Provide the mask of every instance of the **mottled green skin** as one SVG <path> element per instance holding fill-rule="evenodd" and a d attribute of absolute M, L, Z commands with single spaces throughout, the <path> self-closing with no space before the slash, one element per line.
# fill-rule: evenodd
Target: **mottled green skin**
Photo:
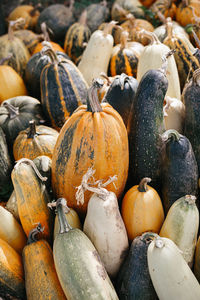
<path fill-rule="evenodd" d="M 126 127 L 127 127 L 130 114 L 133 103 L 134 97 L 135 96 L 138 85 L 138 81 L 134 78 L 130 76 L 124 75 L 126 74 L 122 74 L 120 75 L 115 77 L 115 78 L 109 88 L 102 102 L 106 102 L 110 104 L 121 116 L 124 122 Z"/>
<path fill-rule="evenodd" d="M 25 78 L 26 86 L 29 92 L 29 95 L 38 99 L 39 100 L 41 100 L 40 83 L 40 76 L 43 69 L 51 60 L 49 56 L 48 55 L 44 55 L 43 56 L 41 52 L 38 52 L 31 57 L 26 66 L 25 73 Z M 56 52 L 56 55 L 60 58 L 64 58 L 69 59 L 69 57 L 65 54 L 61 52 Z"/>
<path fill-rule="evenodd" d="M 57 273 L 60 282 L 64 292 L 68 300 L 87 300 L 91 299 L 100 300 L 111 300 L 118 299 L 117 295 L 111 282 L 104 267 L 96 250 L 91 242 L 81 230 L 75 228 L 68 231 L 70 232 L 59 233 L 56 237 L 53 247 L 54 260 Z"/>
<path fill-rule="evenodd" d="M 128 255 L 119 271 L 116 282 L 117 291 L 120 300 L 154 300 L 158 299 L 152 283 L 148 269 L 147 256 L 147 250 L 149 245 L 152 240 L 150 237 L 151 235 L 157 236 L 153 233 L 149 236 L 148 233 L 144 235 L 136 237 L 133 241 L 130 248 Z"/>
<path fill-rule="evenodd" d="M 198 171 L 200 172 L 200 86 L 197 85 L 192 79 L 190 82 L 185 88 L 183 92 L 183 101 L 185 105 L 185 119 L 184 134 L 189 140 L 192 146 L 196 159 L 198 167 Z"/>
<path fill-rule="evenodd" d="M 179 140 L 174 139 L 173 136 L 165 142 L 165 147 L 163 152 L 162 171 L 162 198 L 164 209 L 166 214 L 173 203 L 178 199 L 186 195 L 197 195 L 198 189 L 198 169 L 197 164 L 192 147 L 188 139 L 185 136 L 181 135 Z"/>
<path fill-rule="evenodd" d="M 160 189 L 161 154 L 161 149 L 162 143 L 160 134 L 163 132 L 163 104 L 168 85 L 168 81 L 166 75 L 158 69 L 159 70 L 150 70 L 145 73 L 140 82 L 134 99 L 133 105 L 132 116 L 130 120 L 129 141 L 130 168 L 129 177 L 129 182 L 130 186 L 137 184 L 145 177 L 150 177 L 152 180 L 150 184 L 159 191 Z"/>

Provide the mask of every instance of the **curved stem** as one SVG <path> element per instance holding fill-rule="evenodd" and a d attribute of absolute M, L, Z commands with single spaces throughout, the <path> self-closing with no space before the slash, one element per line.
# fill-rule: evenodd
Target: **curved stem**
<path fill-rule="evenodd" d="M 109 77 L 103 72 L 102 73 L 101 71 L 100 76 L 107 80 L 107 84 L 110 85 L 111 85 L 112 82 L 111 81 Z"/>
<path fill-rule="evenodd" d="M 47 181 L 48 179 L 47 177 L 43 177 L 40 173 L 33 161 L 27 158 L 23 158 L 19 160 L 18 160 L 15 166 L 13 167 L 16 168 L 19 164 L 24 163 L 29 164 L 34 170 L 36 174 L 41 181 Z"/>
<path fill-rule="evenodd" d="M 121 90 L 123 90 L 125 85 L 125 83 L 129 81 L 129 76 L 127 74 L 123 73 L 120 75 L 119 76 L 119 81 L 121 88 Z"/>
<path fill-rule="evenodd" d="M 193 82 L 197 85 L 200 86 L 200 68 L 198 69 L 193 72 L 193 80 L 192 78 Z"/>
<path fill-rule="evenodd" d="M 190 205 L 194 205 L 196 202 L 196 198 L 197 200 L 196 196 L 192 195 L 186 195 L 185 197 L 185 201 Z"/>
<path fill-rule="evenodd" d="M 78 21 L 80 24 L 85 26 L 86 24 L 87 26 L 87 10 L 85 9 L 82 13 Z"/>
<path fill-rule="evenodd" d="M 12 105 L 6 102 L 4 102 L 3 105 L 8 111 L 9 115 L 9 118 L 12 119 L 13 119 L 19 115 L 19 107 L 15 107 Z"/>
<path fill-rule="evenodd" d="M 129 34 L 127 31 L 123 31 L 121 35 L 121 39 L 120 41 L 121 47 L 120 45 L 120 50 L 124 49 L 126 47 Z"/>
<path fill-rule="evenodd" d="M 8 40 L 13 40 L 14 38 L 14 28 L 18 28 L 23 25 L 25 25 L 25 19 L 21 18 L 18 19 L 14 21 L 9 21 L 8 34 Z"/>
<path fill-rule="evenodd" d="M 177 131 L 173 129 L 171 129 L 167 130 L 167 131 L 163 133 L 162 137 L 165 142 L 169 140 L 175 141 L 179 141 L 181 136 L 180 135 Z"/>
<path fill-rule="evenodd" d="M 116 21 L 112 21 L 107 24 L 106 25 L 103 31 L 104 36 L 108 36 L 106 35 L 111 34 L 113 27 L 118 23 Z"/>
<path fill-rule="evenodd" d="M 97 90 L 101 88 L 102 88 L 103 84 L 103 80 L 99 79 L 95 79 L 97 80 L 93 81 L 92 86 L 90 87 L 88 91 L 87 104 L 87 111 L 89 111 L 93 113 L 97 112 L 101 112 L 103 111 L 99 101 Z"/>
<path fill-rule="evenodd" d="M 44 41 L 50 42 L 50 38 L 47 30 L 47 26 L 45 22 L 44 21 L 41 25 L 41 30 L 44 36 Z"/>
<path fill-rule="evenodd" d="M 162 57 L 162 64 L 161 69 L 164 74 L 166 74 L 167 70 L 168 62 L 168 58 L 176 52 L 176 51 L 177 50 L 174 49 L 170 50 L 167 54 Z"/>
<path fill-rule="evenodd" d="M 50 58 L 52 63 L 59 63 L 59 60 L 54 50 L 48 46 L 48 47 L 43 48 L 42 52 L 41 50 L 42 54 L 43 55 L 48 55 Z"/>
<path fill-rule="evenodd" d="M 174 35 L 173 34 L 173 24 L 171 19 L 167 18 L 166 26 L 167 34 L 167 39 L 171 40 L 172 39 Z"/>
<path fill-rule="evenodd" d="M 7 57 L 2 58 L 0 61 L 0 65 L 2 65 L 12 57 L 12 56 L 11 52 Z"/>
<path fill-rule="evenodd" d="M 32 121 L 29 121 L 29 130 L 27 136 L 28 139 L 33 139 L 35 137 L 36 133 L 36 125 L 34 120 L 30 120 Z"/>
<path fill-rule="evenodd" d="M 66 219 L 64 211 L 64 207 L 66 204 L 66 202 L 64 198 L 59 198 L 56 202 L 56 208 L 59 222 L 60 228 L 59 233 L 61 234 L 67 232 L 69 232 L 72 228 L 68 223 Z"/>
<path fill-rule="evenodd" d="M 143 37 L 145 37 L 149 39 L 150 41 L 151 46 L 153 44 L 161 44 L 161 43 L 156 35 L 152 32 L 147 31 L 143 29 L 137 33 Z"/>
<path fill-rule="evenodd" d="M 166 24 L 167 20 L 166 18 L 157 7 L 156 10 L 156 14 L 161 22 L 164 24 Z"/>
<path fill-rule="evenodd" d="M 151 178 L 146 177 L 142 179 L 139 184 L 138 189 L 140 192 L 146 192 L 148 190 L 147 185 L 150 181 L 151 183 Z"/>
<path fill-rule="evenodd" d="M 35 242 L 37 242 L 36 236 L 37 234 L 42 232 L 44 231 L 44 227 L 42 227 L 40 223 L 39 223 L 37 227 L 30 231 L 27 242 L 27 245 L 31 244 Z"/>

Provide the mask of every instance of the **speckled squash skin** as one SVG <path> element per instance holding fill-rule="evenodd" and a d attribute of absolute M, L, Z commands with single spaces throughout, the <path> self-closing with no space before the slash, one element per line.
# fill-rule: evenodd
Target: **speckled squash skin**
<path fill-rule="evenodd" d="M 161 146 L 162 144 L 160 135 L 163 131 L 163 105 L 164 99 L 168 86 L 168 81 L 166 75 L 159 69 L 155 70 L 150 70 L 145 73 L 140 81 L 134 100 L 132 114 L 130 121 L 129 140 L 129 151 L 130 155 L 129 178 L 130 186 L 138 184 L 142 178 L 147 177 L 152 178 L 151 186 L 155 188 L 159 192 L 160 188 L 161 154 Z"/>
<path fill-rule="evenodd" d="M 195 156 L 191 145 L 189 140 L 184 136 L 178 133 L 174 130 L 169 130 L 163 134 L 164 142 L 164 146 L 162 160 L 162 199 L 165 211 L 167 213 L 172 204 L 178 199 L 186 195 L 193 195 L 197 196 L 198 190 L 198 168 Z"/>
<path fill-rule="evenodd" d="M 18 299 L 23 299 L 25 296 L 25 291 L 24 274 L 22 261 L 21 257 L 8 243 L 1 239 L 0 240 L 0 250 L 1 248 L 0 255 L 0 295 L 6 299 L 9 295 L 17 298 Z"/>
<path fill-rule="evenodd" d="M 119 272 L 117 277 L 116 284 L 118 295 L 121 300 L 133 299 L 142 300 L 154 300 L 158 299 L 152 283 L 148 269 L 147 258 L 147 251 L 148 247 L 152 240 L 157 234 L 148 232 L 142 235 L 135 238 L 132 243 L 128 255 Z"/>

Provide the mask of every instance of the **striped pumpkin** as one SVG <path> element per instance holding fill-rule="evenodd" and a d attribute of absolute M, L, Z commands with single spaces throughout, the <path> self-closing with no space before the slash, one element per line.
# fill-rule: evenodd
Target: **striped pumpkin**
<path fill-rule="evenodd" d="M 132 76 L 136 77 L 137 71 L 138 60 L 140 55 L 143 50 L 143 46 L 139 43 L 135 42 L 127 42 L 128 35 L 128 31 L 124 31 L 121 36 L 121 43 L 117 45 L 113 48 L 113 50 L 110 61 L 109 70 L 111 76 L 119 75 L 123 73 L 127 74 L 128 76 Z"/>
<path fill-rule="evenodd" d="M 91 35 L 91 32 L 86 23 L 87 13 L 86 9 L 82 14 L 78 22 L 77 22 L 70 26 L 66 34 L 65 40 L 64 43 L 64 49 L 67 54 L 72 60 L 72 61 L 76 63 L 77 59 L 81 56 L 85 48 L 86 43 L 88 42 Z"/>
<path fill-rule="evenodd" d="M 81 73 L 73 63 L 69 60 L 65 59 L 59 60 L 56 54 L 52 49 L 48 48 L 44 53 L 50 56 L 51 62 L 43 68 L 40 79 L 41 91 L 41 100 L 44 110 L 44 112 L 49 122 L 52 127 L 58 130 L 62 127 L 65 122 L 78 106 L 84 102 L 86 98 L 87 94 L 87 89 L 88 87 Z"/>
<path fill-rule="evenodd" d="M 22 29 L 14 32 L 14 36 L 20 39 L 25 45 L 28 49 L 30 53 L 31 54 L 32 54 L 35 48 L 40 41 L 41 41 L 42 37 L 42 36 L 37 34 L 30 30 Z"/>

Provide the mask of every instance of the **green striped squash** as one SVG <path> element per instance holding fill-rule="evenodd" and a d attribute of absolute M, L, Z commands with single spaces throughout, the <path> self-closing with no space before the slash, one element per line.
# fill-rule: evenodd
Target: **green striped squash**
<path fill-rule="evenodd" d="M 45 52 L 51 58 L 51 62 L 47 65 L 46 65 L 42 71 L 40 79 L 41 91 L 41 100 L 44 110 L 46 117 L 53 128 L 60 130 L 64 123 L 79 105 L 84 103 L 87 95 L 87 89 L 88 87 L 81 73 L 77 68 L 70 60 L 64 59 L 59 59 L 56 54 L 52 49 L 48 48 Z"/>

